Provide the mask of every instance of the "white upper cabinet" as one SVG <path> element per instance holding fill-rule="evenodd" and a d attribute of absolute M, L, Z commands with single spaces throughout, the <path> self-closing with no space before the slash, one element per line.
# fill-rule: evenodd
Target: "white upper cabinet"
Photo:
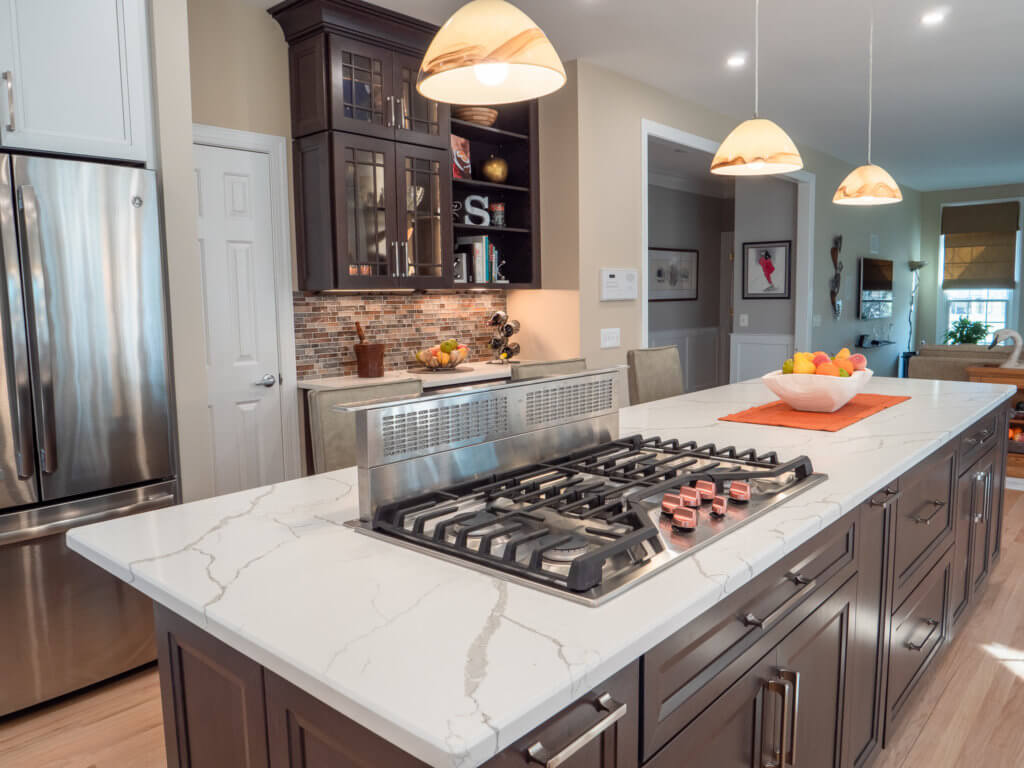
<path fill-rule="evenodd" d="M 0 0 L 0 129 L 0 143 L 6 149 L 25 149 L 126 160 L 147 161 L 150 115 L 148 51 L 145 0 Z"/>

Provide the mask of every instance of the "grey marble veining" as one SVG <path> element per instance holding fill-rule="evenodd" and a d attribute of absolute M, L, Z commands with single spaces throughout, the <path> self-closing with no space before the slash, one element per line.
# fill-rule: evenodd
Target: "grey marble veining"
<path fill-rule="evenodd" d="M 595 609 L 355 533 L 341 524 L 357 517 L 356 471 L 348 469 L 75 529 L 67 534 L 70 547 L 315 696 L 433 766 L 470 768 L 478 765 L 734 591 L 1014 394 L 1013 388 L 995 385 L 876 378 L 867 386 L 870 392 L 911 395 L 911 400 L 834 434 L 718 421 L 718 417 L 775 399 L 760 382 L 753 381 L 624 409 L 620 432 L 774 450 L 785 460 L 805 453 L 830 479 Z"/>

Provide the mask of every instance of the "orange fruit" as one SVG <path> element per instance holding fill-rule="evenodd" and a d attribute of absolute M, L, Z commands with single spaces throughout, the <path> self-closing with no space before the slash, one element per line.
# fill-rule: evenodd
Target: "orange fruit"
<path fill-rule="evenodd" d="M 816 370 L 816 374 L 820 375 L 839 376 L 839 366 L 832 362 L 828 362 L 817 366 Z"/>
<path fill-rule="evenodd" d="M 844 369 L 848 374 L 852 375 L 855 369 L 853 363 L 847 358 L 839 358 L 834 361 L 834 364 L 840 368 Z"/>

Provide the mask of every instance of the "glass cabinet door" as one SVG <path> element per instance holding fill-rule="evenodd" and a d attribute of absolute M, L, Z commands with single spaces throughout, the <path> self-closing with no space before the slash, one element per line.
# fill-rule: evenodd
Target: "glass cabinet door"
<path fill-rule="evenodd" d="M 420 59 L 400 54 L 394 54 L 395 84 L 396 138 L 401 141 L 437 147 L 443 149 L 449 149 L 449 106 L 428 99 L 420 94 L 415 87 L 420 63 Z"/>
<path fill-rule="evenodd" d="M 449 155 L 448 151 L 398 144 L 396 153 L 400 258 L 399 278 L 402 286 L 419 288 L 442 287 L 451 281 L 453 239 L 451 221 L 451 188 Z"/>
<path fill-rule="evenodd" d="M 343 130 L 383 138 L 394 138 L 395 112 L 393 62 L 393 53 L 387 49 L 354 41 L 335 35 L 330 35 L 331 100 L 331 127 L 335 130 Z"/>
<path fill-rule="evenodd" d="M 394 174 L 395 146 L 393 142 L 342 133 L 334 133 L 332 137 L 334 154 L 336 198 L 334 212 L 336 218 L 338 273 L 340 285 L 344 287 L 393 288 L 398 266 L 399 247 L 396 224 L 397 199 Z"/>

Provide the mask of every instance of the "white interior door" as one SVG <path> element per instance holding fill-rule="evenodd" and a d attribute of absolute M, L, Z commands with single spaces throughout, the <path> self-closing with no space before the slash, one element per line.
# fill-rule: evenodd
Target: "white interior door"
<path fill-rule="evenodd" d="M 215 488 L 217 495 L 284 480 L 285 468 L 274 262 L 271 219 L 270 158 L 264 153 L 194 145 L 197 187 L 199 248 L 203 269 L 209 415 L 214 436 Z"/>

